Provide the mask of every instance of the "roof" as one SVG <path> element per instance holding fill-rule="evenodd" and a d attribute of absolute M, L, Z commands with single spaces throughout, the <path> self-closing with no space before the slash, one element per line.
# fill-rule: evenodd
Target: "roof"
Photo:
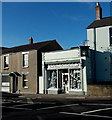
<path fill-rule="evenodd" d="M 78 47 L 73 47 L 69 49 L 74 49 L 79 48 L 88 49 L 90 47 L 88 46 L 76 46 Z"/>
<path fill-rule="evenodd" d="M 87 29 L 94 28 L 102 27 L 107 26 L 111 26 L 112 24 L 112 17 L 106 17 L 99 20 L 96 20 L 87 27 Z"/>
<path fill-rule="evenodd" d="M 5 47 L 0 47 L 0 49 L 4 50 L 2 49 L 8 49 Z"/>
<path fill-rule="evenodd" d="M 36 50 L 40 50 L 48 45 L 52 44 L 52 46 L 49 46 L 52 48 L 48 48 L 49 50 L 53 49 L 54 50 L 62 49 L 62 47 L 58 44 L 56 40 L 51 40 L 47 41 L 41 42 L 29 44 L 19 46 L 13 47 L 7 49 L 3 49 L 2 52 L 2 54 L 11 53 L 19 52 L 22 51 L 26 51 L 34 49 Z"/>

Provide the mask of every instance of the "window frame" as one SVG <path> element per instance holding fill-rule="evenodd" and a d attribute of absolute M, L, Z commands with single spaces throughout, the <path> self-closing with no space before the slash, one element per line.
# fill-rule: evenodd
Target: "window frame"
<path fill-rule="evenodd" d="M 9 54 L 5 55 L 3 57 L 3 69 L 9 69 Z M 5 58 L 6 56 L 7 60 Z M 7 62 L 8 62 L 8 63 L 7 64 Z M 6 67 L 6 65 L 7 65 L 7 66 Z"/>
<path fill-rule="evenodd" d="M 25 85 L 24 82 L 28 82 L 28 79 L 24 79 L 24 76 L 28 76 L 28 74 L 24 73 L 22 73 L 22 88 L 29 88 L 28 85 Z"/>
<path fill-rule="evenodd" d="M 22 67 L 25 68 L 29 67 L 29 52 L 22 52 Z M 23 56 L 27 55 L 27 59 L 25 59 L 25 57 Z M 25 60 L 27 60 L 26 62 L 25 64 Z M 26 66 L 26 64 L 27 64 L 27 65 Z"/>

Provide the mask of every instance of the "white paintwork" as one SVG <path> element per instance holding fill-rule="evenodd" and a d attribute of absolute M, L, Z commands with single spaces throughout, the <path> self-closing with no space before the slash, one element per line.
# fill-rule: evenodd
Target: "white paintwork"
<path fill-rule="evenodd" d="M 10 87 L 2 87 L 1 90 L 3 92 L 10 92 Z"/>
<path fill-rule="evenodd" d="M 69 50 L 65 50 L 53 52 L 46 52 L 44 58 L 44 60 L 49 61 L 53 60 L 51 61 L 56 60 L 54 61 L 59 60 L 57 61 L 62 60 L 66 59 L 67 60 L 79 57 L 80 55 L 80 53 L 79 48 L 77 49 Z"/>
<path fill-rule="evenodd" d="M 8 82 L 2 82 L 2 86 L 9 86 L 11 84 Z"/>
<path fill-rule="evenodd" d="M 80 47 L 78 48 L 73 49 L 58 51 L 48 52 L 42 53 L 42 69 L 43 77 L 44 89 L 46 92 L 47 88 L 47 70 L 54 70 L 54 69 L 58 71 L 60 69 L 68 69 L 68 73 L 66 74 L 70 74 L 69 73 L 69 69 L 75 69 L 80 68 L 81 78 L 82 88 L 80 89 L 71 89 L 69 83 L 67 87 L 68 87 L 68 91 L 66 90 L 65 89 L 66 93 L 70 91 L 74 92 L 74 93 L 78 91 L 82 91 L 86 93 L 87 93 L 87 73 L 86 71 L 87 67 L 82 68 L 82 59 L 85 60 L 86 60 L 86 57 L 83 56 L 82 58 L 80 52 Z M 45 63 L 46 64 L 48 65 L 46 69 L 45 67 Z M 63 80 L 63 74 L 65 73 L 62 73 L 62 82 Z M 86 66 L 87 66 L 86 64 L 88 63 L 88 59 L 85 65 Z M 75 62 L 73 66 L 73 62 L 70 61 L 73 61 Z M 71 78 L 68 78 L 68 84 L 69 82 L 69 79 Z M 78 61 L 78 63 L 76 62 L 75 61 Z M 69 75 L 67 76 L 70 77 Z M 57 63 L 59 64 L 56 64 Z M 63 85 L 63 82 L 62 83 Z"/>
<path fill-rule="evenodd" d="M 94 29 L 87 29 L 87 34 L 88 46 L 89 46 L 91 47 L 89 48 L 94 50 L 94 40 L 95 38 L 94 33 Z"/>
<path fill-rule="evenodd" d="M 44 89 L 43 82 L 43 77 L 41 76 L 39 76 L 39 94 L 43 94 L 44 90 L 43 92 Z"/>

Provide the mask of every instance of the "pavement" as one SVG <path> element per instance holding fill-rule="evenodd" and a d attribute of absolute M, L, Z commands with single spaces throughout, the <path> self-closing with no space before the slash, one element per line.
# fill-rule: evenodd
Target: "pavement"
<path fill-rule="evenodd" d="M 56 94 L 23 94 L 19 97 L 33 98 L 46 98 L 59 99 L 81 99 L 94 100 L 112 100 L 112 96 L 96 96 L 82 95 L 76 95 L 62 94 L 54 95 Z"/>
<path fill-rule="evenodd" d="M 2 98 L 2 99 L 13 98 L 19 98 L 17 97 L 21 98 L 25 97 L 23 98 L 43 98 L 52 99 L 50 98 L 55 99 L 80 99 L 83 100 L 81 99 L 85 100 L 83 99 L 92 100 L 112 100 L 112 96 L 99 96 L 85 95 L 77 95 L 63 94 L 16 94 L 18 93 L 15 94 L 3 92 L 0 92 L 0 94 Z"/>

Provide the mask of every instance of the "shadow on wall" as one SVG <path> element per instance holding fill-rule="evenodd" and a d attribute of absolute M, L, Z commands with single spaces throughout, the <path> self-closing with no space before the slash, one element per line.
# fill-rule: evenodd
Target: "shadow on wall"
<path fill-rule="evenodd" d="M 105 84 L 103 85 L 107 84 L 112 85 L 112 56 L 110 55 L 110 51 L 106 51 L 102 52 L 91 50 L 91 62 L 92 76 L 92 80 L 89 80 L 88 84 Z"/>

